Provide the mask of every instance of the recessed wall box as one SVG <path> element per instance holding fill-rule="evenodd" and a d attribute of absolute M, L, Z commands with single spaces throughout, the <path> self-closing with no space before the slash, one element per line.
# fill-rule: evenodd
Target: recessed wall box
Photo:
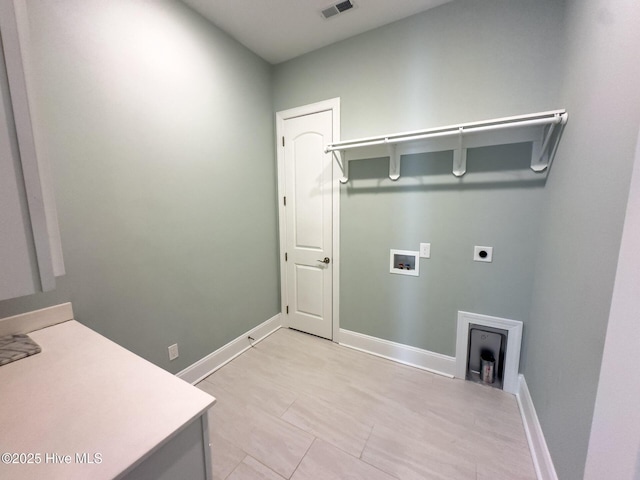
<path fill-rule="evenodd" d="M 484 383 L 499 389 L 503 389 L 504 361 L 508 338 L 508 332 L 507 330 L 481 325 L 469 324 L 467 365 L 466 379 L 476 382 Z M 494 360 L 493 369 L 495 380 L 488 381 L 483 377 L 482 364 L 483 356 L 486 352 L 490 353 Z"/>
<path fill-rule="evenodd" d="M 398 250 L 390 249 L 390 273 L 414 276 L 419 276 L 419 251 L 412 251 Z"/>

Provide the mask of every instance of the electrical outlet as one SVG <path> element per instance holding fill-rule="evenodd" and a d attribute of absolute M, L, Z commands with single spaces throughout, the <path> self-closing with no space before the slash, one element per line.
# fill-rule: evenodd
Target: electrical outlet
<path fill-rule="evenodd" d="M 473 260 L 480 262 L 492 262 L 492 254 L 493 248 L 488 246 L 474 246 L 474 253 Z"/>
<path fill-rule="evenodd" d="M 178 345 L 177 343 L 168 347 L 169 359 L 170 361 L 174 360 L 179 357 Z"/>
<path fill-rule="evenodd" d="M 420 257 L 423 258 L 430 258 L 430 254 L 431 244 L 429 243 L 420 243 Z"/>

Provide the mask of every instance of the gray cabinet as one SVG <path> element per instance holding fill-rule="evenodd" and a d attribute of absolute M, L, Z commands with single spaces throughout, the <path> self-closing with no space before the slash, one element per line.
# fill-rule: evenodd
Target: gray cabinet
<path fill-rule="evenodd" d="M 26 19 L 23 3 L 10 0 L 0 0 L 0 259 L 0 300 L 51 290 L 55 287 L 55 277 L 64 274 L 59 231 L 49 172 L 45 159 L 38 155 L 36 140 L 29 101 L 28 75 L 25 69 L 28 51 L 24 35 L 25 29 L 20 27 L 22 19 Z"/>

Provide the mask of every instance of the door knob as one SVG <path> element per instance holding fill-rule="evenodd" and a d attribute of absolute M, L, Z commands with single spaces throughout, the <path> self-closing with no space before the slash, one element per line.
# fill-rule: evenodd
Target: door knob
<path fill-rule="evenodd" d="M 320 260 L 319 258 L 317 261 L 327 264 L 331 263 L 330 262 L 330 261 L 329 257 L 324 257 L 324 259 Z"/>

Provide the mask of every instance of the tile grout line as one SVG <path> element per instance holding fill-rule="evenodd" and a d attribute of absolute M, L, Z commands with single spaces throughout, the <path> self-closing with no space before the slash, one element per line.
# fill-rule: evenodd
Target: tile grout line
<path fill-rule="evenodd" d="M 223 478 L 220 480 L 225 480 L 229 478 L 235 471 L 244 461 L 249 455 L 245 451 L 241 449 L 244 454 L 245 452 L 245 455 L 241 461 Z"/>
<path fill-rule="evenodd" d="M 386 471 L 379 467 L 370 463 L 363 459 L 359 459 L 359 462 L 360 461 L 372 468 L 390 477 L 398 480 L 402 480 L 401 478 L 387 471 Z"/>
<path fill-rule="evenodd" d="M 279 417 L 282 420 L 293 426 L 295 426 L 282 417 L 284 417 L 284 416 L 298 400 L 301 397 L 296 392 L 292 392 L 296 397 L 287 407 L 285 410 Z"/>
<path fill-rule="evenodd" d="M 398 480 L 403 480 L 394 474 L 391 473 L 384 470 L 379 467 L 368 462 L 364 459 L 362 457 L 369 441 L 371 439 L 376 423 L 374 423 L 371 428 L 371 430 L 363 448 L 358 460 L 382 473 Z"/>
<path fill-rule="evenodd" d="M 302 462 L 308 454 L 310 450 L 318 438 L 315 435 L 313 440 L 296 466 L 292 473 L 288 478 L 289 479 L 293 478 L 293 477 L 298 469 Z"/>
<path fill-rule="evenodd" d="M 373 423 L 370 430 L 366 440 L 363 446 L 362 450 L 358 459 L 362 460 L 362 456 L 372 435 L 373 431 L 373 430 L 375 427 L 375 423 Z"/>
<path fill-rule="evenodd" d="M 248 457 L 252 458 L 253 460 L 261 465 L 270 471 L 282 478 L 284 478 L 284 477 L 267 465 L 249 454 L 248 453 L 241 463 L 244 463 L 244 460 Z"/>

